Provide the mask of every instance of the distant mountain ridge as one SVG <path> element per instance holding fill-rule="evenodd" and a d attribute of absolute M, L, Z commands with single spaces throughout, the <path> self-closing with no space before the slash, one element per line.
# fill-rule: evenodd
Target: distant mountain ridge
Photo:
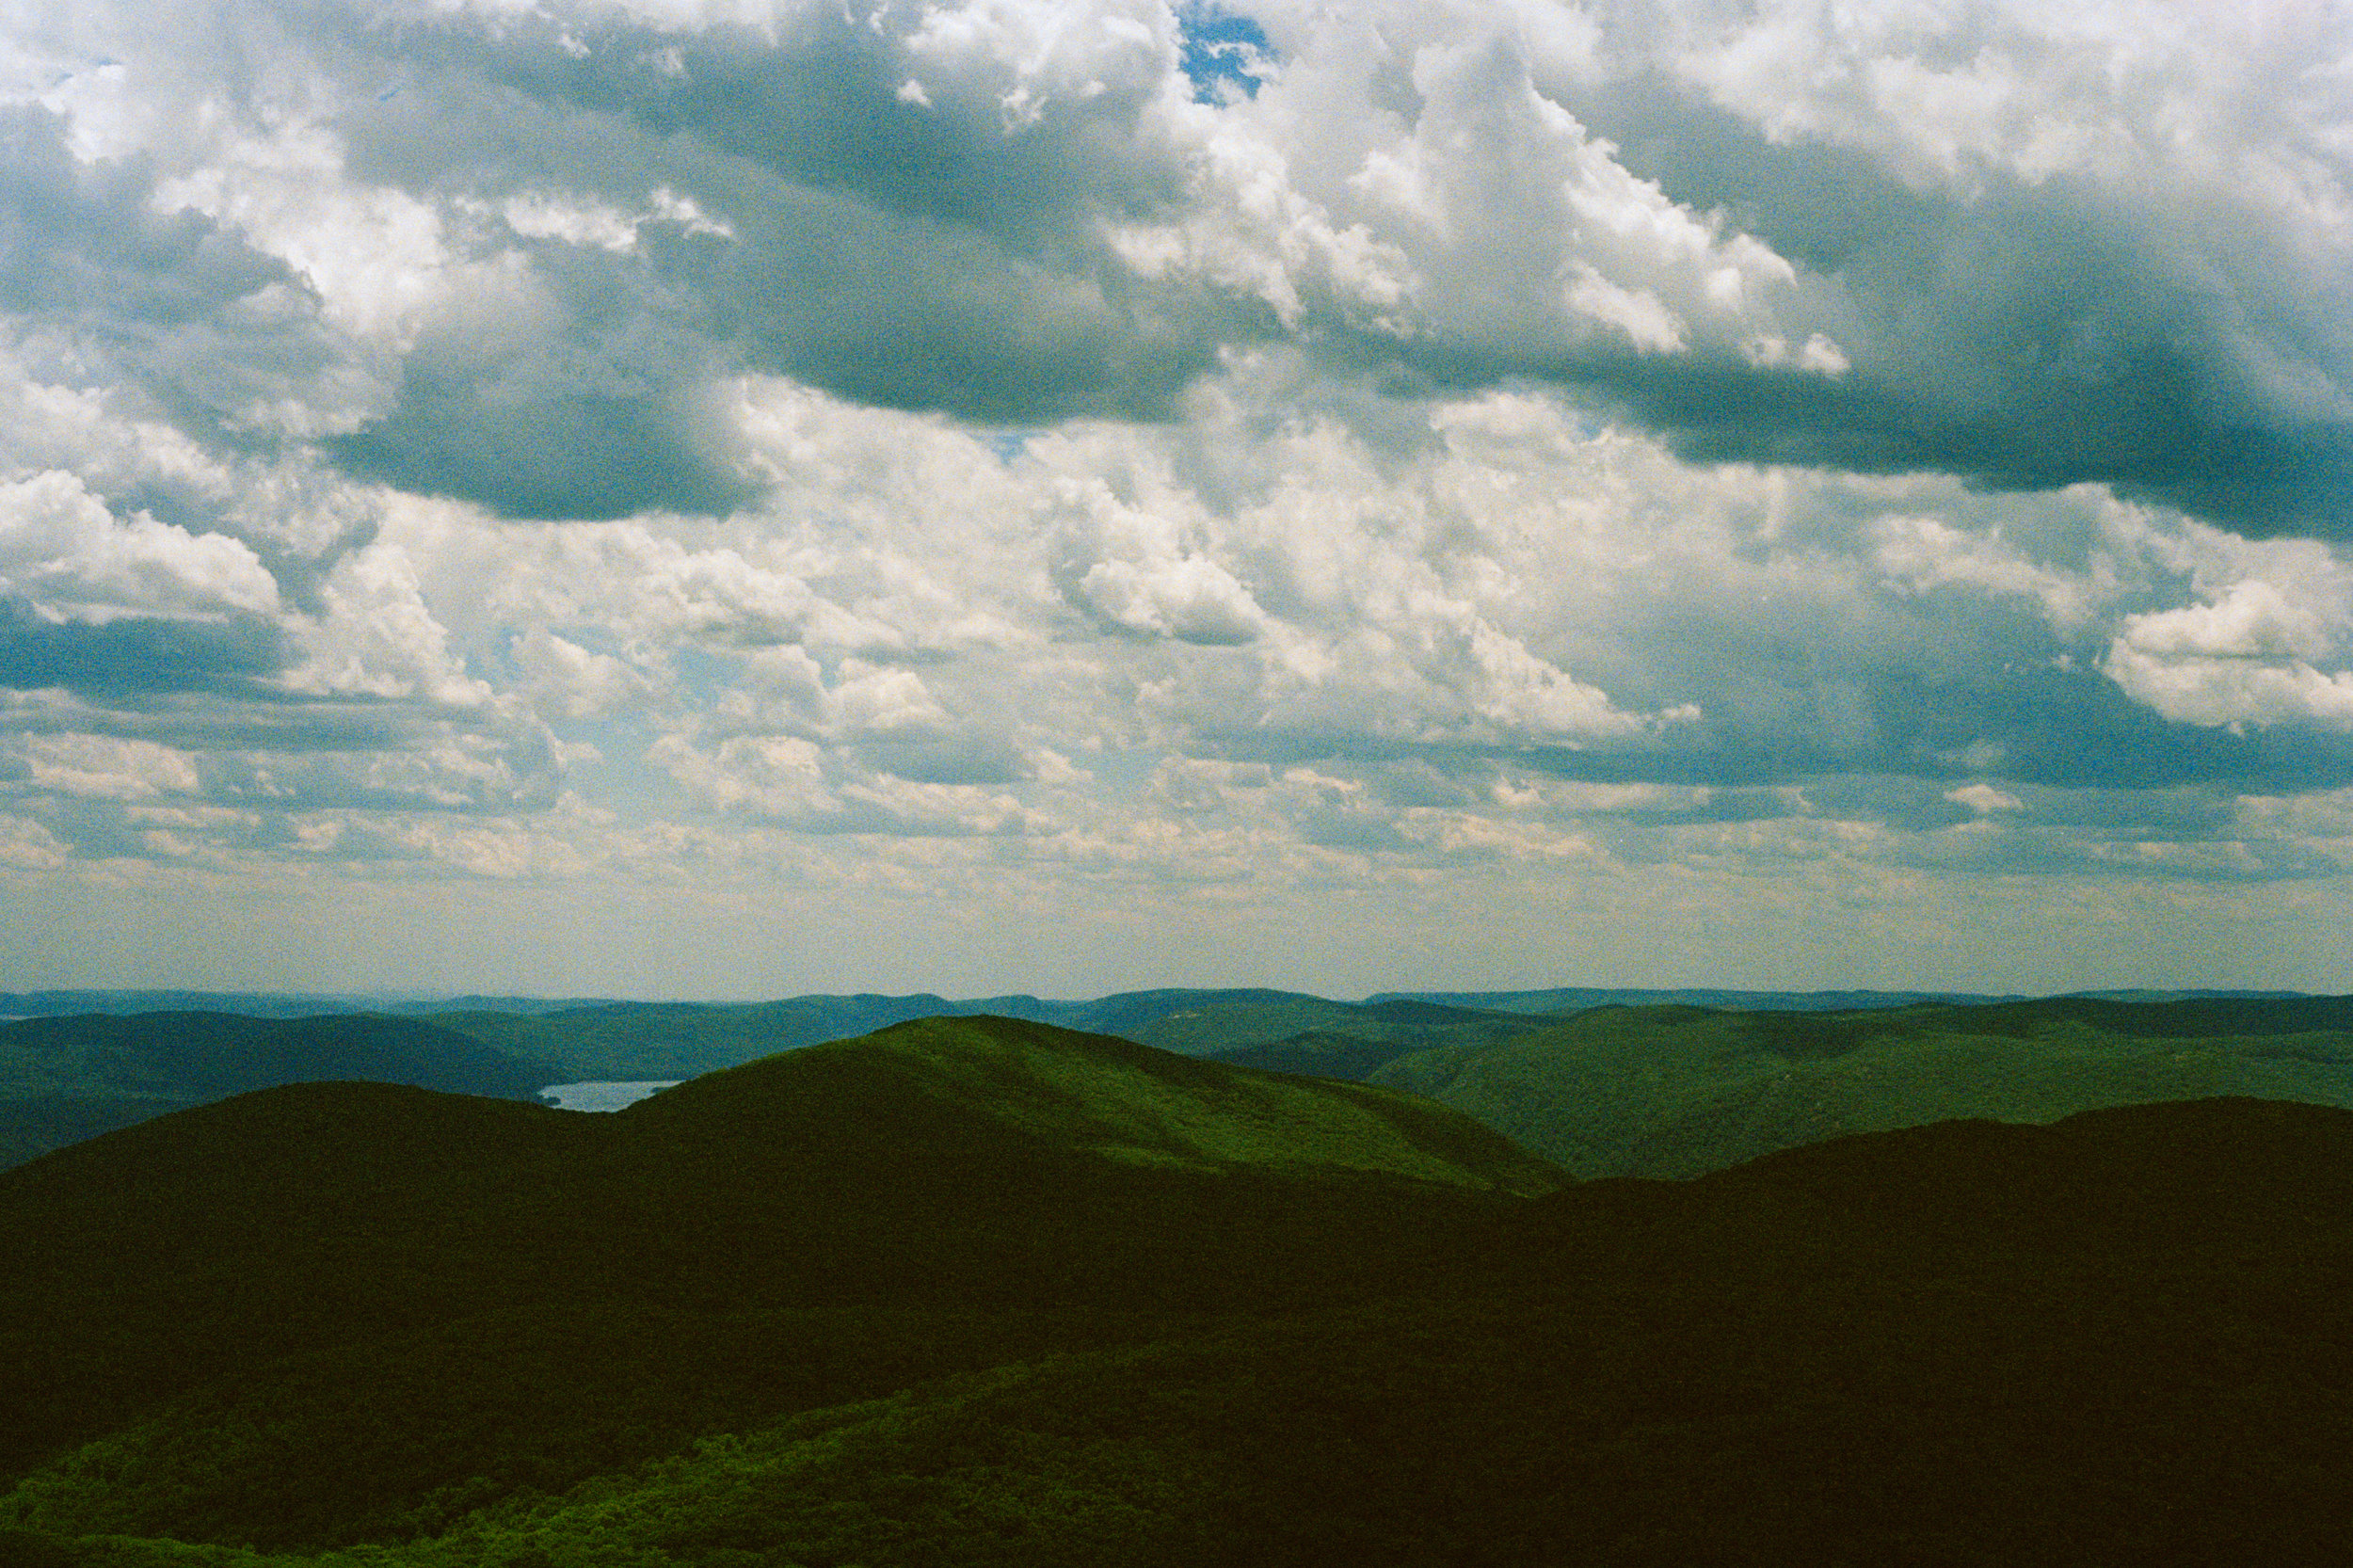
<path fill-rule="evenodd" d="M 196 1012 L 153 1013 L 38 1017 L 0 1024 L 0 1168 L 151 1116 L 266 1087 L 299 1081 L 359 1080 L 402 1084 L 456 1093 L 531 1100 L 550 1079 L 550 1064 L 509 1053 L 426 1019 L 338 1014 L 280 1020 Z"/>
<path fill-rule="evenodd" d="M 2236 1096 L 2353 1108 L 2353 997 L 2204 996 L 2164 1003 L 2074 997 L 1975 1006 L 1931 1004 L 1840 1012 L 1735 1012 L 1689 1006 L 1602 1007 L 1578 1012 L 1502 1042 L 1449 1047 L 1397 1057 L 1373 1070 L 1369 1080 L 1425 1095 L 1464 1111 L 1579 1176 L 1689 1177 L 1823 1140 L 1971 1117 L 2040 1124 L 2099 1108 Z"/>
<path fill-rule="evenodd" d="M 0 992 L 0 1019 L 87 1015 L 131 1015 L 160 1012 L 211 1012 L 243 1016 L 285 1018 L 370 1013 L 407 1016 L 472 1010 L 539 1014 L 600 1003 L 603 999 L 555 999 L 478 996 L 450 998 L 414 994 L 216 992 L 182 989 L 55 989 L 18 993 Z"/>
<path fill-rule="evenodd" d="M 1769 991 L 1704 988 L 1614 988 L 1573 987 L 1516 991 L 1377 993 L 1366 999 L 1368 1004 L 1397 1000 L 1417 1000 L 1459 1008 L 1547 1015 L 1608 1006 L 1680 1005 L 1747 1011 L 1849 1011 L 1934 1004 L 1977 1006 L 2044 999 L 2029 995 L 1858 990 Z M 2065 995 L 2102 1000 L 2159 1001 L 2199 999 L 2281 999 L 2305 994 L 2272 990 L 2114 990 L 2070 993 Z"/>
<path fill-rule="evenodd" d="M 1337 1007 L 1377 1008 L 1388 1003 L 1421 1002 L 1456 1010 L 1544 1014 L 1605 1005 L 1681 1004 L 1753 1010 L 1847 1010 L 1935 1002 L 1963 1005 L 2037 1000 L 2025 994 L 1836 990 L 1805 992 L 1709 988 L 1569 987 L 1513 991 L 1398 991 L 1374 993 L 1354 1003 L 1282 990 L 1164 988 L 1075 1000 L 1055 1000 L 1024 994 L 957 1000 L 927 992 L 900 995 L 813 993 L 769 1002 L 651 1001 L 604 998 L 552 998 L 497 995 L 217 992 L 187 989 L 57 989 L 0 993 L 0 1018 L 162 1012 L 212 1012 L 262 1018 L 365 1013 L 415 1016 L 457 1013 L 495 1013 L 536 1016 L 598 1010 L 696 1010 L 834 1002 L 878 1013 L 913 1006 L 907 1016 L 990 1014 L 1114 1033 L 1124 1014 L 1153 1016 L 1162 1002 L 1188 997 L 1310 1002 Z M 2201 998 L 2284 998 L 2306 993 L 2271 990 L 2122 990 L 2065 993 L 2105 1000 L 2169 1000 Z"/>
<path fill-rule="evenodd" d="M 139 1010 L 135 1000 L 184 1000 L 183 993 L 99 993 L 120 1010 L 0 1023 L 0 1168 L 141 1118 L 264 1083 L 359 1076 L 458 1091 L 507 1095 L 576 1080 L 678 1080 L 924 1017 L 999 1016 L 1122 1037 L 1204 1056 L 1317 1031 L 1373 1041 L 1379 1061 L 1406 1050 L 1499 1038 L 1531 1026 L 1527 1019 L 1405 1003 L 1366 1007 L 1292 993 L 1254 989 L 1231 991 L 1158 990 L 1070 1003 L 1011 996 L 958 1003 L 937 996 L 813 996 L 744 1004 L 598 1001 L 388 1015 L 335 1011 L 284 1020 L 267 1006 L 247 1014 Z M 178 1047 L 158 1050 L 136 1082 L 103 1067 L 95 1042 L 121 1038 L 126 1029 L 153 1041 L 179 1036 Z M 374 1071 L 354 1071 L 348 1062 L 391 1036 L 440 1042 L 440 1064 L 383 1059 Z M 79 1056 L 32 1048 L 79 1032 L 91 1048 Z M 297 1029 L 310 1055 L 281 1049 L 287 1029 Z M 15 1000 L 61 1003 L 68 993 Z M 252 1064 L 274 1064 L 257 1079 Z"/>
<path fill-rule="evenodd" d="M 1264 1070 L 1368 1081 L 1401 1059 L 1431 1051 L 1474 1052 L 1557 1026 L 1562 1016 L 1620 1004 L 1596 998 L 1669 995 L 1744 998 L 1756 1016 L 1850 1017 L 1947 1003 L 1905 1002 L 1895 993 L 1608 992 L 1589 989 L 1507 993 L 1387 994 L 1360 1004 L 1265 988 L 1213 990 L 1161 988 L 1070 1002 L 1016 995 L 957 1001 L 932 994 L 807 996 L 754 1004 L 470 998 L 462 1011 L 410 1000 L 392 1014 L 348 1011 L 344 999 L 219 997 L 232 1010 L 159 1012 L 146 1004 L 200 996 L 180 992 L 25 993 L 3 1000 L 19 1007 L 104 1003 L 85 1017 L 92 1045 L 117 1028 L 102 1019 L 151 1019 L 143 1028 L 184 1035 L 178 1046 L 153 1053 L 143 1075 L 126 1078 L 95 1054 L 33 1050 L 34 1020 L 0 1026 L 0 1168 L 156 1113 L 267 1083 L 353 1076 L 503 1096 L 574 1080 L 678 1080 L 924 1017 L 1000 1016 L 1096 1033 Z M 2276 993 L 2198 993 L 2178 1004 L 2186 1033 L 2214 1033 L 2233 1009 L 2319 1003 Z M 351 1065 L 384 1046 L 388 1017 L 409 1025 L 410 1057 Z M 1973 1004 L 1985 1020 L 2006 1006 L 2132 1005 L 2081 998 Z M 1824 999 L 1868 996 L 1866 1008 L 1824 1012 Z M 335 1002 L 332 1010 L 285 1019 L 283 1007 Z M 302 1049 L 288 1050 L 280 1027 L 298 1025 Z M 1447 997 L 1497 1003 L 1476 1008 L 1454 1005 Z M 82 1027 L 51 1016 L 50 1030 Z"/>

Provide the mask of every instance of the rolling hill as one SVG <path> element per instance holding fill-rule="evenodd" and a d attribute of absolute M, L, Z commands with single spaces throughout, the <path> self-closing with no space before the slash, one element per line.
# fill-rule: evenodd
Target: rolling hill
<path fill-rule="evenodd" d="M 651 1353 L 639 1324 L 717 1341 L 716 1361 L 776 1359 L 741 1340 L 778 1331 L 846 1339 L 888 1366 L 925 1365 L 921 1343 L 1029 1341 L 1028 1320 L 1085 1312 L 1099 1336 L 1121 1311 L 1264 1310 L 1363 1295 L 1388 1273 L 1461 1243 L 1423 1211 L 1478 1219 L 1511 1193 L 1549 1191 L 1559 1176 L 1465 1117 L 1390 1092 L 1272 1077 L 1013 1020 L 939 1020 L 719 1072 L 607 1117 L 376 1084 L 307 1084 L 269 1090 L 147 1122 L 0 1174 L 0 1216 L 16 1265 L 0 1283 L 0 1407 L 27 1414 L 0 1432 L 0 1472 L 101 1435 L 159 1404 L 226 1380 L 241 1390 L 283 1358 L 347 1355 L 478 1318 L 534 1324 L 543 1347 L 579 1340 Z M 460 1359 L 449 1370 L 472 1388 L 418 1395 L 418 1421 L 484 1397 L 481 1368 Z M 465 1446 L 418 1438 L 430 1465 L 467 1463 Z M 408 1440 L 395 1432 L 374 1445 L 346 1433 L 332 1451 L 353 1457 Z M 282 1487 L 264 1466 L 240 1480 L 258 1498 Z M 829 1393 L 865 1386 L 822 1370 L 809 1375 Z M 601 1411 L 609 1396 L 588 1385 L 568 1397 Z M 346 1368 L 327 1379 L 330 1401 L 350 1387 Z M 430 1487 L 392 1500 L 422 1508 Z"/>
<path fill-rule="evenodd" d="M 1179 990 L 1128 993 L 1085 1001 L 1053 1001 L 1022 995 L 957 1001 L 933 995 L 808 996 L 760 1004 L 613 1003 L 525 1016 L 504 1011 L 438 1014 L 432 1021 L 503 1049 L 561 1064 L 577 1079 L 677 1079 L 731 1066 L 770 1054 L 862 1035 L 890 1025 L 924 1017 L 996 1016 L 1125 1039 L 1188 1055 L 1214 1055 L 1267 1046 L 1313 1031 L 1390 1047 L 1392 1054 L 1452 1044 L 1495 1041 L 1536 1026 L 1525 1018 L 1410 1002 L 1363 1005 L 1269 990 Z"/>
<path fill-rule="evenodd" d="M 133 1011 L 139 1000 L 178 1000 L 178 993 L 91 993 L 120 1010 L 0 1023 L 0 1169 L 144 1118 L 273 1083 L 358 1079 L 503 1096 L 529 1095 L 552 1083 L 602 1080 L 681 1079 L 924 1017 L 1000 1014 L 1208 1055 L 1259 1048 L 1313 1022 L 1328 1036 L 1363 1041 L 1367 1065 L 1430 1046 L 1503 1038 L 1534 1026 L 1527 1020 L 1402 1002 L 1365 1007 L 1279 992 L 1154 991 L 1074 1003 L 1018 997 L 958 1003 L 935 996 L 811 996 L 757 1004 L 604 1002 L 528 1007 L 502 998 L 477 1009 L 402 1017 L 341 1009 L 288 1019 L 270 1012 Z M 1242 1064 L 1290 1070 L 1291 1057 Z M 17 1000 L 55 1003 L 56 994 Z M 274 1000 L 224 998 L 232 1005 Z"/>
<path fill-rule="evenodd" d="M 551 1080 L 547 1064 L 519 1058 L 427 1021 L 361 1015 L 270 1019 L 206 1013 L 160 1012 L 127 1016 L 41 1016 L 0 1024 L 0 1168 L 151 1116 L 267 1086 L 304 1081 L 365 1080 L 512 1098 L 530 1098 Z"/>
<path fill-rule="evenodd" d="M 1239 1167 L 1332 1172 L 1377 1172 L 1446 1185 L 1529 1195 L 1559 1187 L 1560 1174 L 1471 1119 L 1408 1094 L 1359 1084 L 1274 1075 L 1176 1054 L 1113 1036 L 1083 1034 L 1012 1019 L 985 1017 L 916 1019 L 847 1043 L 812 1047 L 698 1079 L 632 1109 L 632 1127 L 711 1126 L 719 1117 L 755 1119 L 763 1135 L 811 1111 L 824 1125 L 795 1128 L 796 1141 L 831 1138 L 849 1107 L 884 1096 L 902 1105 L 917 1096 L 963 1116 L 979 1116 L 1061 1149 L 1077 1150 L 1126 1163 L 1212 1171 Z"/>
<path fill-rule="evenodd" d="M 1933 1004 L 1845 1012 L 1730 1012 L 1687 1007 L 1597 1008 L 1497 1045 L 1445 1048 L 1398 1058 L 1372 1072 L 1370 1080 L 1425 1095 L 1470 1114 L 1578 1176 L 1689 1176 L 1829 1138 L 1970 1117 L 2039 1124 L 2094 1108 L 2234 1095 L 2353 1107 L 2353 998 L 2204 998 L 2154 1003 L 2073 998 L 1962 1007 Z"/>
<path fill-rule="evenodd" d="M 0 1221 L 24 1264 L 0 1278 L 0 1407 L 27 1414 L 0 1431 L 0 1561 L 90 1568 L 734 1568 L 791 1564 L 1207 1567 L 1230 1563 L 1664 1568 L 1700 1562 L 2114 1563 L 2331 1560 L 2353 1508 L 2353 1112 L 2234 1098 L 2089 1112 L 2046 1128 L 1964 1122 L 1836 1140 L 1684 1183 L 1596 1180 L 1530 1197 L 1397 1174 L 1393 1138 L 1457 1163 L 1494 1142 L 1433 1111 L 1398 1121 L 1392 1096 L 1279 1080 L 1012 1022 L 920 1024 L 715 1075 L 605 1118 L 365 1083 L 277 1088 L 152 1121 L 0 1175 Z"/>

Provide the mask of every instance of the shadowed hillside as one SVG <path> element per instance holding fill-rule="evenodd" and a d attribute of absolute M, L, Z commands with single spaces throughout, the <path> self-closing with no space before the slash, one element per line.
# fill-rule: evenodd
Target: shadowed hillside
<path fill-rule="evenodd" d="M 826 1312 L 883 1305 L 903 1313 L 1259 1309 L 1350 1296 L 1461 1243 L 1449 1225 L 1416 1210 L 1486 1213 L 1496 1192 L 1548 1191 L 1557 1176 L 1468 1118 L 1392 1092 L 1271 1077 L 1012 1020 L 937 1020 L 715 1074 L 607 1117 L 363 1083 L 280 1088 L 146 1123 L 0 1175 L 0 1212 L 17 1264 L 0 1288 L 0 1406 L 29 1414 L 0 1434 L 0 1469 L 109 1430 L 162 1398 L 291 1356 L 408 1336 L 484 1314 L 572 1310 L 588 1302 L 687 1313 Z"/>
<path fill-rule="evenodd" d="M 2037 1124 L 2092 1108 L 2234 1095 L 2353 1107 L 2353 998 L 2201 999 L 2157 1003 L 2066 998 L 1971 1007 L 1930 1005 L 1848 1012 L 1727 1012 L 1684 1007 L 1599 1008 L 1495 1046 L 1447 1048 L 1400 1058 L 1375 1071 L 1372 1080 L 1426 1095 L 1465 1112 L 1578 1176 L 1688 1176 L 1825 1139 L 1972 1116 Z"/>
<path fill-rule="evenodd" d="M 2046 1128 L 1968 1122 L 1834 1141 L 1682 1184 L 1607 1180 L 1518 1201 L 1333 1167 L 1282 1139 L 1296 1114 L 1321 1145 L 1334 1134 L 1283 1082 L 1003 1022 L 913 1027 L 712 1077 L 607 1118 L 351 1083 L 279 1089 L 152 1122 L 0 1176 L 0 1218 L 33 1266 L 0 1285 L 0 1401 L 46 1424 L 0 1465 L 0 1550 L 11 1563 L 345 1568 L 724 1568 L 789 1563 L 1189 1568 L 1232 1563 L 1667 1568 L 1705 1562 L 2108 1563 L 2330 1560 L 2353 1517 L 2353 1112 L 2240 1098 L 2091 1112 Z M 1248 1112 L 1248 1161 L 1234 1163 L 1233 1119 Z"/>

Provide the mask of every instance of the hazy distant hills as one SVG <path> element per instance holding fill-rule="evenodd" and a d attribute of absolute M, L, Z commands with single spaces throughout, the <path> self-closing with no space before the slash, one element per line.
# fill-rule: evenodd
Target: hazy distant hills
<path fill-rule="evenodd" d="M 1407 999 L 1459 1008 L 1536 1015 L 1561 1014 L 1605 1006 L 1691 1006 L 1747 1011 L 1848 1011 L 1916 1006 L 1922 1004 L 1979 1005 L 2037 1000 L 2019 995 L 1853 990 L 1794 992 L 1699 988 L 1673 989 L 1571 987 L 1523 991 L 1379 993 L 1366 1000 L 1371 1004 Z M 2285 999 L 2301 993 L 2251 990 L 2120 990 L 2073 994 L 2091 1000 L 2162 1001 L 2196 999 Z"/>
<path fill-rule="evenodd" d="M 264 1084 L 350 1078 L 504 1096 L 580 1080 L 682 1079 L 925 1017 L 1000 1016 L 1089 1032 L 1259 1070 L 1390 1083 L 1451 1104 L 1582 1174 L 1689 1175 L 1820 1138 L 1974 1114 L 2041 1122 L 2086 1108 L 2230 1093 L 2350 1104 L 2339 1034 L 2353 1025 L 2339 1000 L 2259 993 L 2201 993 L 2175 1000 L 2067 998 L 1961 1005 L 1872 994 L 1869 1007 L 1823 1009 L 1821 994 L 1690 993 L 1763 999 L 1777 1006 L 1739 1011 L 1592 1003 L 1599 990 L 1479 994 L 1497 1006 L 1477 1009 L 1404 996 L 1354 1004 L 1282 991 L 1163 989 L 1070 1002 L 1015 996 L 957 1001 L 936 996 L 810 996 L 747 1004 L 608 1002 L 389 1016 L 347 1012 L 293 1020 L 182 1012 L 41 1019 L 0 1027 L 0 1168 L 144 1117 Z M 2192 1048 L 2150 1045 L 2176 1037 L 2204 1042 Z"/>
<path fill-rule="evenodd" d="M 581 1080 L 682 1078 L 921 1017 L 998 1016 L 1123 1038 L 1194 1056 L 1266 1046 L 1317 1032 L 1373 1041 L 1401 1051 L 1502 1038 L 1530 1027 L 1516 1016 L 1404 1002 L 1356 1004 L 1273 990 L 1156 990 L 1080 1001 L 1054 1001 L 1020 995 L 956 1001 L 937 996 L 811 996 L 751 1004 L 611 1003 L 527 1016 L 488 1011 L 440 1015 L 434 1020 L 503 1049 L 561 1064 Z"/>
<path fill-rule="evenodd" d="M 1377 1060 L 1433 1046 L 1497 1040 L 1533 1026 L 1526 1018 L 1401 1002 L 1363 1006 L 1286 992 L 1160 990 L 1070 1003 L 1016 996 L 958 1003 L 936 996 L 811 996 L 751 1004 L 601 1002 L 525 1009 L 491 1006 L 397 1018 L 342 1011 L 293 1020 L 241 1013 L 132 1012 L 128 1000 L 180 993 L 97 993 L 126 1010 L 0 1024 L 0 1168 L 144 1117 L 264 1084 L 353 1078 L 493 1095 L 529 1094 L 549 1084 L 587 1080 L 681 1079 L 928 1016 L 1011 1016 L 1199 1054 L 1268 1046 L 1310 1030 L 1371 1042 Z M 1297 1054 L 1259 1064 L 1299 1071 Z M 14 1002 L 47 1001 L 83 993 L 48 993 Z"/>
<path fill-rule="evenodd" d="M 80 1568 L 763 1568 L 822 1563 L 886 1568 L 1222 1568 L 1222 1564 L 1655 1568 L 1707 1562 L 2107 1563 L 2334 1561 L 2353 1512 L 2353 1112 L 2238 1098 L 2097 1112 L 2046 1128 L 1963 1122 L 1832 1142 L 1680 1184 L 1606 1180 L 1515 1198 L 1556 1178 L 1463 1118 L 1373 1091 L 1279 1079 L 1015 1021 L 946 1020 L 721 1071 L 608 1117 L 360 1082 L 280 1087 L 154 1120 L 0 1175 L 0 1562 Z"/>
<path fill-rule="evenodd" d="M 1690 1007 L 1596 1008 L 1497 1044 L 1444 1048 L 1398 1058 L 1373 1070 L 1370 1080 L 1425 1095 L 1464 1111 L 1578 1176 L 1689 1176 L 1826 1138 L 1972 1117 L 2042 1124 L 2087 1109 L 2233 1095 L 2353 1107 L 2353 998 L 2209 998 L 2160 1003 L 2068 998 L 1970 1007 L 1933 1004 L 1849 1012 L 1730 1012 Z"/>
<path fill-rule="evenodd" d="M 471 996 L 452 999 L 406 996 L 344 994 L 217 992 L 170 989 L 72 989 L 0 994 L 0 1019 L 95 1014 L 124 1015 L 164 1012 L 214 1012 L 244 1016 L 290 1018 L 336 1014 L 376 1013 L 397 1016 L 421 1016 L 450 1011 L 493 1011 L 538 1014 L 594 1004 L 602 999 L 552 1000 L 534 998 Z"/>
<path fill-rule="evenodd" d="M 549 1080 L 547 1064 L 519 1058 L 424 1020 L 362 1016 L 268 1019 L 203 1013 L 157 1013 L 39 1017 L 0 1025 L 0 1166 L 156 1114 L 263 1087 L 296 1081 L 361 1080 L 413 1085 L 463 1094 L 530 1098 Z"/>

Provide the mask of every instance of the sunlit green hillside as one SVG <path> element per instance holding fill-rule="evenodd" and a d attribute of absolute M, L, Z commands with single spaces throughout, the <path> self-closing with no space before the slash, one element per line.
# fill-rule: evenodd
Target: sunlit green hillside
<path fill-rule="evenodd" d="M 961 1114 L 984 1116 L 1048 1144 L 1135 1163 L 1216 1169 L 1236 1165 L 1379 1172 L 1440 1183 L 1526 1193 L 1550 1191 L 1561 1183 L 1557 1173 L 1469 1118 L 1398 1091 L 1348 1082 L 1278 1076 L 1188 1057 L 1106 1035 L 1085 1035 L 1006 1018 L 931 1018 L 894 1026 L 855 1042 L 814 1047 L 699 1079 L 632 1111 L 639 1123 L 694 1122 L 724 1104 L 731 1116 L 747 1101 L 806 1103 L 821 1116 L 833 1115 L 849 1093 L 873 1094 L 869 1084 L 845 1092 L 832 1081 L 845 1068 L 866 1078 L 881 1077 Z"/>
<path fill-rule="evenodd" d="M 1936 1005 L 1842 1013 L 1727 1012 L 1684 1007 L 1600 1008 L 1494 1046 L 1449 1048 L 1399 1058 L 1374 1072 L 1372 1080 L 1428 1096 L 1464 1111 L 1579 1176 L 1688 1176 L 1827 1138 L 1973 1117 L 2042 1124 L 2086 1109 L 2233 1095 L 2353 1107 L 2353 1004 L 2342 998 L 2137 1002 L 2069 999 L 1969 1007 Z"/>

